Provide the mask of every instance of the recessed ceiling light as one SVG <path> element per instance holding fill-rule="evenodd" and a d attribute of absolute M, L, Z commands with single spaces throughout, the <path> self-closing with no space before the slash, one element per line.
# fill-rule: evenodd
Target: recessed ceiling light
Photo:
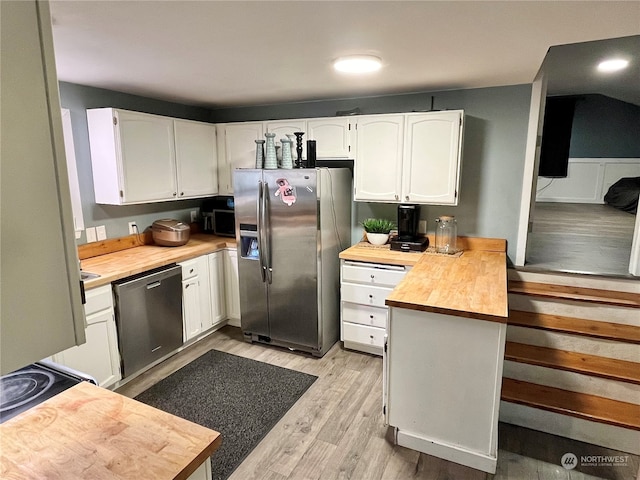
<path fill-rule="evenodd" d="M 621 70 L 625 68 L 629 65 L 629 61 L 622 59 L 609 59 L 611 60 L 606 60 L 599 63 L 597 67 L 599 71 L 604 72 L 613 72 Z"/>
<path fill-rule="evenodd" d="M 372 55 L 353 55 L 349 56 L 341 57 L 335 60 L 333 65 L 335 70 L 342 73 L 354 74 L 369 73 L 379 70 L 382 66 L 381 59 Z"/>

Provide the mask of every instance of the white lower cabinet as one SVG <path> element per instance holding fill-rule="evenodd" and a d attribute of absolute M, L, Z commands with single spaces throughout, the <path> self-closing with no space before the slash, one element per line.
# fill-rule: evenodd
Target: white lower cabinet
<path fill-rule="evenodd" d="M 188 477 L 188 480 L 208 480 L 212 478 L 210 457 L 201 464 L 199 468 Z"/>
<path fill-rule="evenodd" d="M 479 470 L 495 474 L 497 461 L 498 414 L 507 324 L 459 316 L 392 307 L 390 311 L 387 347 L 383 363 L 384 372 L 383 402 L 386 421 L 394 430 L 394 441 L 399 445 Z"/>
<path fill-rule="evenodd" d="M 382 356 L 388 316 L 388 309 L 385 305 L 385 298 L 402 279 L 410 267 L 359 262 L 341 260 L 341 339 L 344 343 L 345 348 L 357 350 Z"/>
<path fill-rule="evenodd" d="M 227 262 L 227 250 L 222 250 L 178 263 L 182 267 L 183 301 L 183 338 L 185 342 L 195 338 L 215 327 L 223 325 L 228 316 L 227 309 L 227 291 L 238 290 L 237 275 L 237 262 L 235 262 L 235 283 L 228 287 Z"/>
<path fill-rule="evenodd" d="M 209 279 L 209 266 L 207 256 L 205 255 L 179 263 L 182 268 L 183 306 L 183 339 L 185 342 L 200 335 L 212 325 L 211 293 Z"/>
<path fill-rule="evenodd" d="M 229 325 L 240 327 L 240 302 L 239 281 L 237 255 L 237 251 L 235 248 L 225 250 L 225 292 L 226 310 Z"/>
<path fill-rule="evenodd" d="M 93 376 L 101 387 L 109 387 L 121 379 L 120 358 L 118 347 L 113 299 L 111 284 L 86 291 L 86 299 L 85 310 L 87 326 L 85 331 L 86 337 L 86 343 L 70 348 L 52 356 L 52 361 Z"/>
<path fill-rule="evenodd" d="M 226 319 L 225 274 L 224 253 L 220 251 L 208 254 L 209 276 L 209 288 L 211 295 L 211 314 L 210 319 L 211 323 L 208 328 L 218 324 Z"/>

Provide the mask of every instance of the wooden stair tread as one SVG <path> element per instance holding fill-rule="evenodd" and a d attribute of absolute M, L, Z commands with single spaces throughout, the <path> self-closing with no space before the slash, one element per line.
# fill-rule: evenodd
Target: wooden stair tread
<path fill-rule="evenodd" d="M 555 331 L 559 332 L 582 335 L 597 338 L 622 341 L 626 343 L 640 344 L 640 326 L 637 326 L 567 317 L 553 314 L 547 314 L 514 310 L 510 310 L 509 315 L 508 324 L 518 326 Z"/>
<path fill-rule="evenodd" d="M 574 372 L 604 378 L 636 384 L 640 384 L 640 363 L 602 357 L 592 355 L 512 342 L 506 342 L 505 359 L 513 361 Z"/>
<path fill-rule="evenodd" d="M 597 422 L 640 431 L 640 406 L 634 404 L 556 388 L 507 378 L 503 378 L 501 397 L 504 401 L 542 409 L 562 414 Z"/>
<path fill-rule="evenodd" d="M 640 296 L 636 293 L 613 291 L 570 286 L 510 280 L 508 283 L 508 292 L 548 298 L 558 298 L 568 300 L 580 301 L 633 308 L 640 308 Z"/>

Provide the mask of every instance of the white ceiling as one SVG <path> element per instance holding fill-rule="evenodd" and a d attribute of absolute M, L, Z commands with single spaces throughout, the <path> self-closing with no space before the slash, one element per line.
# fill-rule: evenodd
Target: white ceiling
<path fill-rule="evenodd" d="M 640 34 L 640 1 L 325 1 L 87 1 L 51 0 L 54 40 L 59 80 L 210 108 L 397 93 L 459 89 L 532 83 L 550 46 Z M 371 53 L 383 58 L 384 66 L 380 73 L 361 78 L 339 76 L 330 69 L 331 60 L 349 53 Z M 572 83 L 584 80 L 573 76 Z"/>

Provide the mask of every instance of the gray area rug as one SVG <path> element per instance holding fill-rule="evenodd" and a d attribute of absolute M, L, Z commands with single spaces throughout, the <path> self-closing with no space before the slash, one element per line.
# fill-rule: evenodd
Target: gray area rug
<path fill-rule="evenodd" d="M 227 479 L 243 460 L 318 377 L 218 351 L 211 350 L 139 395 L 136 400 L 222 433 L 222 446 L 211 456 L 213 480 Z"/>

